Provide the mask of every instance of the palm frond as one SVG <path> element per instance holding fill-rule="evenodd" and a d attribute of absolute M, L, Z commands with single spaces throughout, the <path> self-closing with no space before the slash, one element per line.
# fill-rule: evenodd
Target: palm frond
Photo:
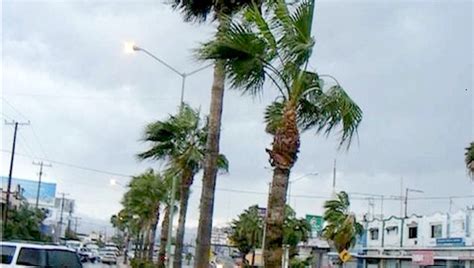
<path fill-rule="evenodd" d="M 217 159 L 217 166 L 220 172 L 227 173 L 229 170 L 229 162 L 225 155 L 221 154 L 220 153 Z"/>
<path fill-rule="evenodd" d="M 341 127 L 340 131 L 341 135 L 340 140 L 340 146 L 347 143 L 347 148 L 349 148 L 353 137 L 357 132 L 358 127 L 362 119 L 362 111 L 358 106 L 339 85 L 335 85 L 325 92 L 320 91 L 319 94 L 308 95 L 307 97 L 302 99 L 300 103 L 301 110 L 299 119 L 301 127 L 305 130 L 315 127 L 317 132 L 322 132 L 328 135 L 336 129 L 336 128 Z"/>
<path fill-rule="evenodd" d="M 275 134 L 277 129 L 281 127 L 282 123 L 283 115 L 284 102 L 275 101 L 274 102 L 267 106 L 265 110 L 264 119 L 264 120 L 266 124 L 266 132 L 273 135 Z"/>
<path fill-rule="evenodd" d="M 232 23 L 228 30 L 222 33 L 218 38 L 203 45 L 198 51 L 198 56 L 202 59 L 221 59 L 226 60 L 226 72 L 232 87 L 241 89 L 246 93 L 253 95 L 258 94 L 262 89 L 265 78 L 264 60 L 267 56 L 267 42 L 243 24 Z"/>
<path fill-rule="evenodd" d="M 465 148 L 465 163 L 468 173 L 474 181 L 474 142 L 471 142 L 469 146 Z"/>

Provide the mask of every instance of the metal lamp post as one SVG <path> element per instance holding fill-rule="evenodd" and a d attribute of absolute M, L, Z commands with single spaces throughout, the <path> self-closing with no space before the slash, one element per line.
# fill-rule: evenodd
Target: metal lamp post
<path fill-rule="evenodd" d="M 291 185 L 296 182 L 300 180 L 309 176 L 316 176 L 320 174 L 317 172 L 311 172 L 313 173 L 308 173 L 296 178 L 297 179 L 289 180 L 288 191 L 287 204 L 290 205 L 291 193 Z"/>
<path fill-rule="evenodd" d="M 140 51 L 146 54 L 158 62 L 166 67 L 174 73 L 180 76 L 182 80 L 181 86 L 180 103 L 180 110 L 182 109 L 184 102 L 184 95 L 186 78 L 203 70 L 213 65 L 213 63 L 204 66 L 187 73 L 179 71 L 163 60 L 158 57 L 147 50 L 143 48 L 137 46 L 132 42 L 126 42 L 124 48 L 125 53 L 130 54 L 136 51 Z M 166 249 L 168 256 L 168 266 L 172 268 L 171 251 L 171 242 L 173 226 L 174 210 L 174 201 L 176 194 L 177 181 L 177 177 L 175 175 L 172 182 L 172 189 L 170 195 L 170 209 L 169 226 L 167 238 L 167 244 Z"/>
<path fill-rule="evenodd" d="M 408 194 L 409 192 L 424 193 L 422 190 L 413 189 L 409 188 L 406 188 L 404 202 L 405 207 L 404 214 L 404 218 L 408 218 L 408 212 L 407 208 L 408 202 Z"/>

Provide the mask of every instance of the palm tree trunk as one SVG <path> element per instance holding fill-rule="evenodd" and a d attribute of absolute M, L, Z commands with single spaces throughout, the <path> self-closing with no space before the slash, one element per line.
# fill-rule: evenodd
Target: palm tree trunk
<path fill-rule="evenodd" d="M 147 230 L 146 232 L 146 228 L 142 233 L 140 239 L 140 247 L 139 256 L 140 260 L 143 260 L 144 258 L 144 250 L 146 246 L 145 243 L 145 237 Z"/>
<path fill-rule="evenodd" d="M 127 264 L 128 262 L 128 254 L 129 246 L 131 238 L 131 235 L 130 231 L 127 231 L 126 236 L 125 248 L 124 253 L 124 259 L 123 264 Z"/>
<path fill-rule="evenodd" d="M 266 226 L 265 249 L 264 255 L 265 267 L 281 267 L 282 256 L 283 252 L 283 224 L 285 216 L 285 207 L 290 171 L 297 159 L 297 155 L 299 147 L 299 134 L 296 121 L 296 110 L 294 105 L 290 102 L 284 107 L 283 118 L 283 123 L 281 128 L 277 130 L 272 143 L 272 149 L 266 149 L 270 157 L 270 162 L 273 167 L 273 176 L 270 194 L 268 200 L 268 212 L 266 220 Z"/>
<path fill-rule="evenodd" d="M 206 145 L 206 156 L 204 166 L 203 181 L 203 185 L 200 202 L 200 215 L 197 233 L 195 256 L 195 267 L 200 268 L 209 266 L 210 244 L 212 228 L 212 222 L 214 206 L 215 191 L 217 171 L 217 160 L 219 153 L 219 148 L 221 121 L 222 115 L 224 91 L 225 71 L 224 60 L 216 60 L 214 67 L 214 78 L 211 93 L 211 99 L 209 119 L 209 130 Z M 219 23 L 217 38 L 219 38 L 219 32 L 225 30 L 227 24 L 222 17 L 218 15 Z"/>
<path fill-rule="evenodd" d="M 169 226 L 170 208 L 168 204 L 165 210 L 165 215 L 162 224 L 160 239 L 160 248 L 158 256 L 158 264 L 157 266 L 161 268 L 165 267 L 166 263 L 166 252 L 167 238 Z"/>
<path fill-rule="evenodd" d="M 148 250 L 148 260 L 153 261 L 153 256 L 155 243 L 156 235 L 156 230 L 158 223 L 160 215 L 160 204 L 156 205 L 155 216 L 152 221 L 151 226 L 150 234 L 148 242 L 149 247 Z"/>
<path fill-rule="evenodd" d="M 142 259 L 149 260 L 148 257 L 147 251 L 149 247 L 150 231 L 150 226 L 148 225 L 146 232 L 146 234 L 143 240 L 143 245 L 142 255 Z"/>
<path fill-rule="evenodd" d="M 185 172 L 182 178 L 181 186 L 180 191 L 181 191 L 180 196 L 180 200 L 179 219 L 176 238 L 176 242 L 174 256 L 174 262 L 173 267 L 178 268 L 182 267 L 182 257 L 184 238 L 186 217 L 189 198 L 190 190 L 190 185 L 192 184 L 192 180 L 193 175 L 189 173 Z"/>

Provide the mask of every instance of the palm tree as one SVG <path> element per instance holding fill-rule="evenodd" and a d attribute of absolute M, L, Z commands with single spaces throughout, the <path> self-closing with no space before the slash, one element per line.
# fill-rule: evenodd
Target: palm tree
<path fill-rule="evenodd" d="M 153 251 L 156 234 L 156 228 L 159 220 L 161 203 L 165 201 L 167 196 L 167 189 L 160 174 L 154 172 L 152 168 L 142 174 L 133 177 L 129 185 L 129 189 L 125 194 L 122 203 L 127 209 L 131 215 L 136 215 L 140 220 L 142 228 L 141 228 L 146 234 L 146 238 L 145 242 L 148 249 L 147 259 L 151 262 L 153 255 Z"/>
<path fill-rule="evenodd" d="M 216 179 L 218 168 L 218 164 L 220 133 L 224 94 L 225 68 L 223 60 L 216 60 L 214 67 L 214 76 L 211 91 L 211 98 L 209 120 L 209 130 L 206 142 L 206 155 L 204 164 L 203 183 L 200 204 L 200 215 L 198 229 L 198 233 L 195 256 L 196 256 L 195 267 L 206 267 L 209 262 L 209 256 L 213 214 Z M 203 22 L 210 16 L 218 20 L 218 24 L 216 38 L 219 39 L 222 34 L 227 30 L 229 19 L 228 18 L 244 7 L 259 1 L 245 0 L 208 0 L 204 1 L 184 0 L 174 0 L 173 6 L 182 12 L 186 21 L 194 21 Z"/>
<path fill-rule="evenodd" d="M 255 205 L 250 207 L 240 214 L 237 219 L 233 220 L 231 224 L 231 232 L 230 239 L 232 244 L 236 246 L 242 255 L 245 262 L 246 258 L 246 255 L 252 251 L 252 260 L 250 264 L 253 268 L 255 259 L 255 249 L 261 245 L 261 240 L 263 232 L 263 220 L 260 216 L 258 207 L 259 206 Z"/>
<path fill-rule="evenodd" d="M 265 113 L 266 129 L 273 137 L 272 149 L 266 149 L 269 155 L 269 161 L 273 168 L 273 180 L 268 202 L 268 214 L 266 221 L 265 265 L 269 267 L 281 267 L 283 232 L 283 224 L 288 183 L 291 169 L 297 160 L 300 144 L 300 132 L 312 129 L 317 133 L 329 134 L 340 127 L 340 146 L 346 144 L 348 148 L 362 118 L 362 111 L 351 99 L 335 79 L 335 85 L 326 87 L 321 75 L 308 70 L 308 62 L 315 42 L 311 35 L 314 2 L 305 1 L 297 2 L 291 12 L 283 0 L 276 0 L 268 3 L 267 20 L 261 13 L 257 5 L 247 9 L 243 15 L 243 23 L 231 23 L 227 30 L 216 39 L 204 44 L 199 51 L 201 59 L 224 60 L 225 70 L 230 81 L 231 86 L 251 95 L 257 95 L 262 92 L 265 80 L 270 80 L 279 93 L 278 98 L 268 106 Z"/>
<path fill-rule="evenodd" d="M 327 224 L 323 231 L 323 235 L 332 245 L 338 252 L 349 249 L 355 245 L 357 237 L 361 235 L 363 231 L 362 225 L 356 221 L 355 215 L 349 210 L 350 206 L 349 198 L 346 192 L 342 191 L 337 194 L 335 199 L 326 201 L 324 205 L 325 212 L 324 213 L 324 219 Z"/>
<path fill-rule="evenodd" d="M 471 142 L 469 146 L 465 148 L 466 152 L 465 153 L 465 163 L 468 173 L 472 180 L 473 178 L 474 180 L 474 142 Z"/>
<path fill-rule="evenodd" d="M 174 263 L 174 266 L 181 267 L 184 235 L 186 218 L 190 189 L 195 175 L 203 168 L 206 152 L 205 146 L 208 133 L 208 126 L 200 119 L 199 111 L 192 109 L 189 105 L 183 104 L 180 109 L 178 114 L 174 116 L 172 115 L 163 121 L 158 121 L 148 125 L 145 131 L 144 140 L 151 143 L 151 148 L 137 156 L 141 159 L 146 159 L 150 158 L 158 160 L 163 160 L 167 161 L 166 177 L 180 177 L 180 185 L 178 194 L 179 198 L 179 220 L 177 232 Z M 228 171 L 228 162 L 224 155 L 219 155 L 217 164 L 219 169 L 223 171 Z"/>

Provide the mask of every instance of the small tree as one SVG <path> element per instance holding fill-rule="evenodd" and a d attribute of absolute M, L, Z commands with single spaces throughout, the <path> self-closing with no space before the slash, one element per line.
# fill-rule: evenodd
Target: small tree
<path fill-rule="evenodd" d="M 2 233 L 0 231 L 2 240 L 12 240 L 10 239 L 19 240 L 42 241 L 51 241 L 51 237 L 48 236 L 41 233 L 41 229 L 40 228 L 42 223 L 46 217 L 46 215 L 44 211 L 40 209 L 32 208 L 24 201 L 17 210 L 12 210 L 7 223 Z"/>
<path fill-rule="evenodd" d="M 233 245 L 237 247 L 240 252 L 243 256 L 245 261 L 245 256 L 252 252 L 252 260 L 250 264 L 252 266 L 254 265 L 255 255 L 255 249 L 260 247 L 262 245 L 263 229 L 264 222 L 263 218 L 259 216 L 259 210 L 257 205 L 253 205 L 240 214 L 237 219 L 233 220 L 231 224 L 231 232 L 230 239 Z M 296 217 L 296 213 L 290 206 L 286 206 L 283 234 L 283 243 L 290 246 L 290 259 L 294 258 L 297 254 L 297 247 L 300 242 L 307 241 L 310 233 L 311 227 L 305 219 Z"/>
<path fill-rule="evenodd" d="M 355 245 L 357 237 L 362 234 L 363 228 L 361 224 L 357 222 L 355 215 L 349 210 L 350 206 L 349 196 L 346 192 L 342 191 L 337 194 L 336 198 L 325 202 L 324 207 L 325 210 L 324 215 L 324 219 L 327 224 L 323 231 L 323 237 L 327 239 L 334 248 L 339 252 L 346 250 L 348 250 Z"/>

